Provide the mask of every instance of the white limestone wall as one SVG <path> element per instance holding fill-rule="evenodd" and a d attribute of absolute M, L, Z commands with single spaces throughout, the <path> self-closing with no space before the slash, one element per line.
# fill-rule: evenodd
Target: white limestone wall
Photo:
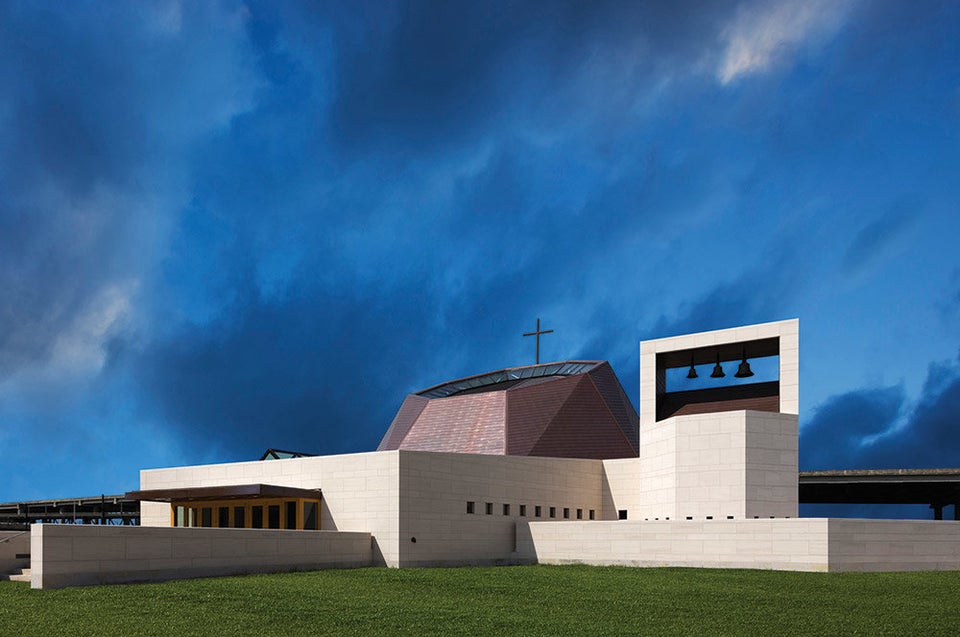
<path fill-rule="evenodd" d="M 617 520 L 619 511 L 623 510 L 627 512 L 627 519 L 637 519 L 641 512 L 642 491 L 641 470 L 641 460 L 637 458 L 602 460 L 602 474 L 601 493 L 603 514 L 598 518 L 605 520 Z"/>
<path fill-rule="evenodd" d="M 737 520 L 685 521 L 612 521 L 550 525 L 531 523 L 518 526 L 518 555 L 525 559 L 550 564 L 580 563 L 598 565 L 620 565 L 653 567 L 666 566 L 817 571 L 826 571 L 828 567 L 827 519 L 741 519 Z"/>
<path fill-rule="evenodd" d="M 62 525 L 34 524 L 31 530 L 31 588 L 61 588 L 69 586 L 158 581 L 200 577 L 368 566 L 371 562 L 371 539 L 369 533 L 359 532 L 265 530 L 259 529 L 168 528 L 97 525 Z"/>
<path fill-rule="evenodd" d="M 780 342 L 779 373 L 780 395 L 780 413 L 799 415 L 799 319 L 790 320 L 766 325 L 776 325 Z M 766 337 L 764 326 L 758 326 L 758 338 Z"/>
<path fill-rule="evenodd" d="M 30 540 L 31 536 L 29 531 L 0 531 L 0 577 L 18 569 L 30 567 L 30 558 L 17 558 L 18 555 L 30 555 Z"/>
<path fill-rule="evenodd" d="M 671 519 L 725 519 L 729 516 L 739 520 L 746 517 L 746 489 L 747 469 L 746 456 L 748 412 L 738 411 L 675 417 L 662 422 L 672 421 L 673 433 L 676 437 L 676 508 Z"/>
<path fill-rule="evenodd" d="M 366 531 L 374 536 L 373 564 L 399 566 L 399 451 L 379 452 L 277 460 L 143 470 L 140 474 L 140 489 L 159 489 L 260 483 L 311 489 L 321 488 L 323 492 L 321 511 L 321 530 Z M 143 502 L 141 508 L 142 526 L 170 527 L 169 504 Z"/>
<path fill-rule="evenodd" d="M 599 565 L 666 566 L 814 571 L 887 571 L 960 570 L 960 521 L 876 520 L 812 518 L 742 520 L 566 523 L 552 525 L 522 522 L 518 526 L 518 556 L 521 560 L 555 564 L 580 563 Z"/>
<path fill-rule="evenodd" d="M 150 527 L 159 527 L 170 526 L 171 520 L 170 505 L 165 503 L 141 501 L 140 505 L 141 513 L 141 526 Z"/>
<path fill-rule="evenodd" d="M 638 520 L 686 520 L 767 517 L 795 517 L 797 513 L 798 437 L 796 415 L 751 411 L 735 411 L 672 417 L 655 423 L 644 430 L 641 438 L 639 511 Z"/>
<path fill-rule="evenodd" d="M 639 510 L 635 516 L 639 519 L 669 518 L 676 519 L 677 493 L 677 424 L 675 418 L 641 426 L 639 458 L 640 464 L 639 481 Z"/>
<path fill-rule="evenodd" d="M 911 571 L 934 570 L 960 570 L 960 521 L 904 520 L 829 519 L 829 571 Z"/>
<path fill-rule="evenodd" d="M 516 524 L 525 520 L 551 520 L 549 513 L 551 506 L 556 512 L 555 522 L 562 521 L 564 509 L 569 509 L 570 520 L 575 520 L 578 508 L 586 521 L 592 508 L 598 520 L 603 506 L 601 496 L 602 460 L 586 460 L 400 451 L 400 566 L 483 564 L 515 562 Z M 467 501 L 474 501 L 474 514 L 467 513 Z M 541 518 L 535 518 L 536 506 L 541 507 Z M 487 502 L 491 504 L 491 515 L 486 513 Z M 509 513 L 504 513 L 504 504 L 509 505 Z M 526 507 L 525 515 L 521 515 L 521 505 Z"/>
<path fill-rule="evenodd" d="M 791 414 L 779 414 L 764 412 L 745 412 L 745 517 L 796 517 L 798 513 L 798 416 Z"/>

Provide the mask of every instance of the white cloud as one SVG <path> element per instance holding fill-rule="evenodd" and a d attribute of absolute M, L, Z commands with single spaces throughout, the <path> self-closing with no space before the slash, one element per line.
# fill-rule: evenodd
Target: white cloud
<path fill-rule="evenodd" d="M 805 44 L 822 42 L 834 34 L 843 25 L 855 0 L 784 0 L 779 2 L 761 3 L 753 7 L 740 6 L 734 19 L 726 26 L 721 35 L 724 45 L 724 50 L 716 74 L 720 83 L 727 84 L 741 77 L 767 71 L 788 61 Z"/>
<path fill-rule="evenodd" d="M 16 437 L 18 427 L 26 427 L 38 418 L 52 426 L 66 413 L 87 400 L 97 378 L 107 361 L 109 340 L 118 332 L 133 328 L 136 315 L 135 300 L 140 286 L 135 279 L 106 283 L 51 340 L 49 351 L 41 358 L 23 362 L 0 378 L 0 415 Z M 15 416 L 25 418 L 18 426 Z"/>
<path fill-rule="evenodd" d="M 62 371 L 78 373 L 97 373 L 102 367 L 106 358 L 106 344 L 113 331 L 119 328 L 129 320 L 132 309 L 132 297 L 138 285 L 133 280 L 115 285 L 109 285 L 100 291 L 85 310 L 78 315 L 69 329 L 58 335 L 51 352 L 51 366 Z"/>

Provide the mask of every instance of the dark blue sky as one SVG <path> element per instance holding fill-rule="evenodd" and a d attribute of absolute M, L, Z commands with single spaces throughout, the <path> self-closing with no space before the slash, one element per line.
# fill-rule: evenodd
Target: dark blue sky
<path fill-rule="evenodd" d="M 532 362 L 532 342 L 521 337 L 540 316 L 555 333 L 543 338 L 543 359 L 608 358 L 636 404 L 639 339 L 794 317 L 801 319 L 801 468 L 960 466 L 960 4 L 953 2 L 764 2 L 343 2 L 0 2 L 0 501 L 116 492 L 137 487 L 139 468 L 253 459 L 269 446 L 324 453 L 373 450 L 405 394 L 456 377 Z"/>

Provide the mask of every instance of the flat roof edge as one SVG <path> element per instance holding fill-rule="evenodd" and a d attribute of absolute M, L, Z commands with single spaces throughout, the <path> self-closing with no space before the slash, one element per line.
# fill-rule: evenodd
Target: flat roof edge
<path fill-rule="evenodd" d="M 196 501 L 247 498 L 291 497 L 316 499 L 322 497 L 321 489 L 310 489 L 264 484 L 246 484 L 244 485 L 234 485 L 141 490 L 131 491 L 124 494 L 127 499 L 142 501 L 170 502 L 175 501 Z"/>

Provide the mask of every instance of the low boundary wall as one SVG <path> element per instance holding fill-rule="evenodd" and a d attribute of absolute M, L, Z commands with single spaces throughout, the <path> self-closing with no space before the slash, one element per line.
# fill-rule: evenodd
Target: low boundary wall
<path fill-rule="evenodd" d="M 31 536 L 29 531 L 0 531 L 0 577 L 21 568 L 28 568 L 30 564 L 30 557 L 17 558 L 18 555 L 30 555 Z"/>
<path fill-rule="evenodd" d="M 371 565 L 371 535 L 366 532 L 196 528 L 177 528 L 34 524 L 31 530 L 31 588 L 58 588 L 81 585 L 144 582 L 227 575 L 360 567 Z"/>
<path fill-rule="evenodd" d="M 877 571 L 960 570 L 960 522 L 801 518 L 683 521 L 621 521 L 553 523 L 522 522 L 517 524 L 517 554 L 520 561 L 556 564 L 579 563 L 599 565 L 664 566 L 812 571 Z"/>
<path fill-rule="evenodd" d="M 829 519 L 829 571 L 908 571 L 931 570 L 960 570 L 960 521 L 905 520 Z"/>

